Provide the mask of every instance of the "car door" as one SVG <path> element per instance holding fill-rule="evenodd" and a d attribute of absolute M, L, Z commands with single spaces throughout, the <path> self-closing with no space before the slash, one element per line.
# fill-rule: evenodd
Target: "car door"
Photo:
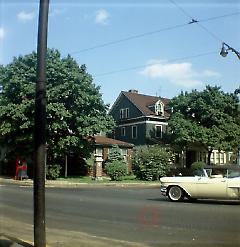
<path fill-rule="evenodd" d="M 214 176 L 215 177 L 198 177 L 196 185 L 196 193 L 198 197 L 203 198 L 226 198 L 227 196 L 227 178 Z"/>

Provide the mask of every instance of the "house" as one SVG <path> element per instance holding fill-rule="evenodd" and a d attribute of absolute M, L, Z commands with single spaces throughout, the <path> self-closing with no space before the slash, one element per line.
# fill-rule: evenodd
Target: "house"
<path fill-rule="evenodd" d="M 109 113 L 114 119 L 116 123 L 116 126 L 113 132 L 113 138 L 126 142 L 132 143 L 136 145 L 163 144 L 168 143 L 168 120 L 172 111 L 172 110 L 169 106 L 170 99 L 160 97 L 141 94 L 136 90 L 131 90 L 127 91 L 122 91 L 111 108 Z M 179 150 L 175 150 L 175 164 L 184 167 L 190 167 L 193 162 L 198 161 L 203 161 L 207 163 L 208 152 L 200 145 L 193 145 L 187 148 L 180 148 Z M 215 150 L 213 150 L 211 157 L 211 163 L 220 165 L 225 164 L 234 163 L 234 153 Z"/>
<path fill-rule="evenodd" d="M 114 139 L 109 138 L 104 136 L 94 136 L 95 148 L 95 150 L 94 154 L 95 158 L 93 173 L 93 177 L 100 178 L 104 175 L 105 175 L 104 170 L 105 162 L 107 161 L 109 153 L 111 152 L 111 148 L 115 145 L 117 145 L 120 149 L 121 153 L 125 160 L 128 167 L 128 172 L 132 172 L 132 154 L 134 145 L 133 144 Z"/>
<path fill-rule="evenodd" d="M 169 99 L 141 94 L 139 94 L 137 90 L 129 90 L 128 92 L 122 91 L 111 108 L 109 113 L 114 119 L 116 123 L 116 126 L 113 132 L 113 138 L 138 145 L 152 144 L 157 143 L 165 143 L 167 135 L 167 122 L 171 112 L 171 109 L 168 107 Z"/>

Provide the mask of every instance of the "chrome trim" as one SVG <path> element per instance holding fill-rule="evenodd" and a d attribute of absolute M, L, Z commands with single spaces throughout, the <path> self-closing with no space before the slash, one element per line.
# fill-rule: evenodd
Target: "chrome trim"
<path fill-rule="evenodd" d="M 160 189 L 162 195 L 165 196 L 167 195 L 167 187 L 165 186 L 161 186 Z"/>

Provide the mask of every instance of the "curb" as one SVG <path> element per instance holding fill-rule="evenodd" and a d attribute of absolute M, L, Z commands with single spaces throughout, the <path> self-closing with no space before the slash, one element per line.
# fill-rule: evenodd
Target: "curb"
<path fill-rule="evenodd" d="M 161 182 L 157 183 L 110 183 L 88 183 L 61 181 L 51 181 L 47 180 L 45 184 L 46 189 L 47 188 L 56 187 L 62 188 L 66 188 L 87 187 L 159 187 Z M 15 180 L 11 178 L 6 178 L 0 177 L 0 184 L 13 184 L 23 186 L 29 186 L 29 187 L 33 186 L 33 180 L 27 179 L 29 180 Z"/>

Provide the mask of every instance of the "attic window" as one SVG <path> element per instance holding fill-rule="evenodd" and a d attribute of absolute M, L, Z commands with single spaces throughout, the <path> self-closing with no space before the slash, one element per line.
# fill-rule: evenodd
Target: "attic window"
<path fill-rule="evenodd" d="M 155 114 L 159 116 L 164 116 L 164 105 L 161 101 L 157 101 L 155 105 Z"/>
<path fill-rule="evenodd" d="M 124 109 L 120 109 L 120 119 L 121 119 L 129 118 L 129 108 L 122 108 Z"/>

